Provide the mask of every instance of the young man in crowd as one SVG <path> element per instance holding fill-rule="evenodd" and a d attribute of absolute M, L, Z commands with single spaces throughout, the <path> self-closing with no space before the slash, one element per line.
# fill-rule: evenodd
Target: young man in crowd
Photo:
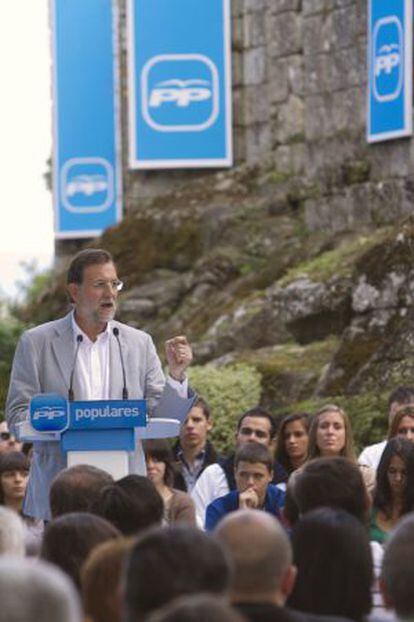
<path fill-rule="evenodd" d="M 205 526 L 206 530 L 212 531 L 224 516 L 239 509 L 256 509 L 265 511 L 279 518 L 285 495 L 283 491 L 271 484 L 273 476 L 273 459 L 268 448 L 259 443 L 246 443 L 237 450 L 234 461 L 236 489 L 210 503 L 207 508 Z"/>

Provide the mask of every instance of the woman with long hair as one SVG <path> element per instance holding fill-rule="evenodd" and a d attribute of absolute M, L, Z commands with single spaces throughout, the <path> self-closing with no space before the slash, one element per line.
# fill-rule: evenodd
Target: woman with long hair
<path fill-rule="evenodd" d="M 283 466 L 287 473 L 289 475 L 303 464 L 306 460 L 308 452 L 309 432 L 311 416 L 307 413 L 297 413 L 288 415 L 282 419 L 278 432 L 276 452 L 276 461 Z"/>
<path fill-rule="evenodd" d="M 345 411 L 335 404 L 327 404 L 317 412 L 312 421 L 309 436 L 309 442 L 308 459 L 320 457 L 327 457 L 340 456 L 348 459 L 357 464 L 357 461 L 353 445 L 353 435 L 350 421 Z M 373 493 L 375 482 L 375 473 L 373 469 L 363 464 L 358 464 L 367 489 L 369 493 Z"/>
<path fill-rule="evenodd" d="M 185 523 L 196 527 L 195 507 L 191 497 L 187 493 L 173 488 L 175 476 L 175 463 L 173 453 L 168 441 L 161 439 L 154 440 L 146 440 L 143 444 L 146 462 L 148 478 L 152 481 L 163 500 L 164 506 L 164 519 L 168 524 L 179 523 Z"/>
<path fill-rule="evenodd" d="M 397 436 L 402 436 L 412 442 L 414 441 L 414 406 L 404 406 L 396 412 L 390 423 L 390 424 L 387 436 L 388 440 L 389 440 Z"/>
<path fill-rule="evenodd" d="M 370 534 L 371 540 L 384 543 L 390 531 L 398 522 L 403 515 L 414 510 L 414 444 L 402 436 L 398 436 L 389 440 L 383 452 L 378 468 L 376 478 L 376 485 L 371 514 Z"/>

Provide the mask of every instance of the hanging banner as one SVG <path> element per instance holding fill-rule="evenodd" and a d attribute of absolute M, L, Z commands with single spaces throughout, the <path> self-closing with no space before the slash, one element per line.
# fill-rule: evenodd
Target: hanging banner
<path fill-rule="evenodd" d="M 231 110 L 231 95 L 230 0 L 128 0 L 129 106 L 129 163 L 131 168 L 143 169 L 160 168 L 219 167 L 232 165 Z"/>
<path fill-rule="evenodd" d="M 368 142 L 376 142 L 411 135 L 412 131 L 412 0 L 369 0 L 368 17 L 368 99 L 367 138 Z"/>
<path fill-rule="evenodd" d="M 121 219 L 121 178 L 118 105 L 118 66 L 117 13 L 115 0 L 51 0 L 51 26 L 52 30 L 54 122 L 53 171 L 55 219 L 55 235 L 57 239 L 95 237 Z"/>

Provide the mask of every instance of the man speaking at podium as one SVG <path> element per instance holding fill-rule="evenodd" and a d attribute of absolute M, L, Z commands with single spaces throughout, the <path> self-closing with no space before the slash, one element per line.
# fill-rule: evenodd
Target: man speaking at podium
<path fill-rule="evenodd" d="M 102 249 L 86 249 L 78 253 L 71 262 L 67 276 L 67 290 L 74 308 L 66 317 L 27 330 L 22 336 L 15 352 L 6 407 L 6 417 L 12 432 L 17 423 L 28 419 L 29 400 L 35 395 L 43 393 L 57 393 L 71 400 L 128 399 L 146 399 L 150 415 L 158 417 L 175 417 L 183 421 L 195 398 L 188 395 L 188 382 L 184 374 L 192 359 L 191 347 L 183 335 L 166 341 L 166 351 L 169 373 L 166 381 L 151 336 L 114 320 L 117 297 L 123 285 L 119 278 L 111 254 Z M 35 442 L 29 482 L 23 509 L 26 515 L 44 519 L 50 519 L 48 495 L 51 482 L 57 473 L 66 467 L 66 460 L 58 442 Z"/>

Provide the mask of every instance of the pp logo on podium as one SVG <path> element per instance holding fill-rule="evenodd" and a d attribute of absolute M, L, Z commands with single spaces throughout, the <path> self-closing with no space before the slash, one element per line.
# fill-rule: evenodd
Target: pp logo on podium
<path fill-rule="evenodd" d="M 50 393 L 48 394 L 42 394 L 34 396 L 31 400 L 29 409 L 30 415 L 30 422 L 33 428 L 39 432 L 61 432 L 67 429 L 69 425 L 69 412 L 67 400 L 59 394 Z"/>
<path fill-rule="evenodd" d="M 144 66 L 141 75 L 142 114 L 146 122 L 151 128 L 161 132 L 197 132 L 205 130 L 212 126 L 217 119 L 219 112 L 219 74 L 216 66 L 210 58 L 201 54 L 165 54 L 153 56 Z"/>

